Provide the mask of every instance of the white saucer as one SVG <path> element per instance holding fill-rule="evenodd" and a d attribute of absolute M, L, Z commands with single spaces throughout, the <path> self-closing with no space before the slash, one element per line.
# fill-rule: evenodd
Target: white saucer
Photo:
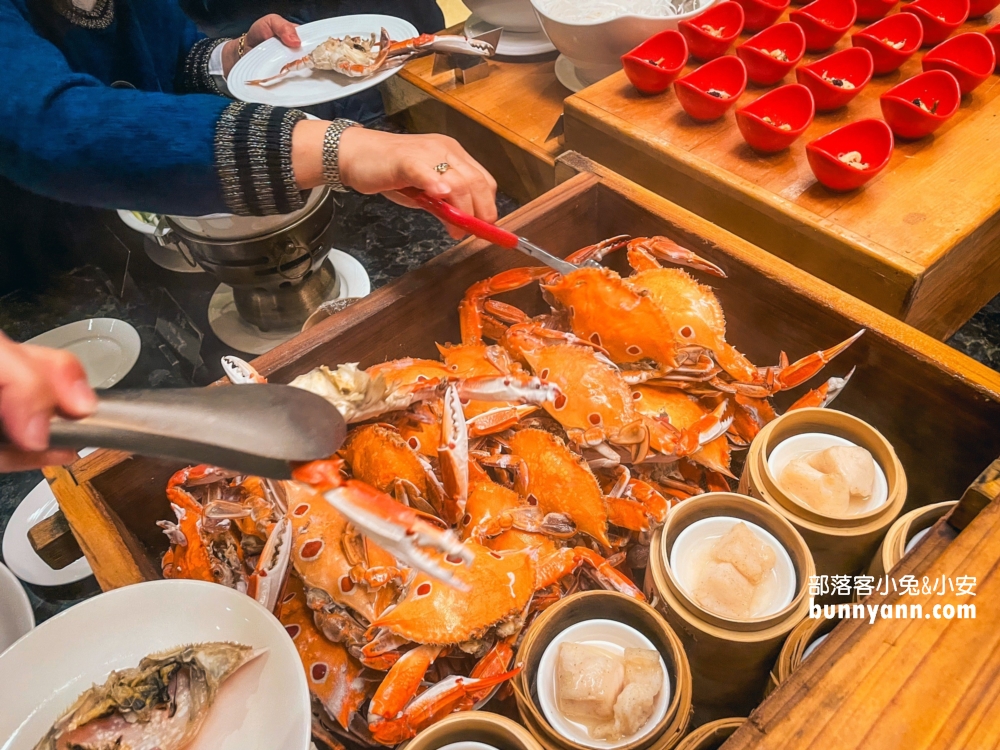
<path fill-rule="evenodd" d="M 566 88 L 575 93 L 587 88 L 590 84 L 586 82 L 580 77 L 576 68 L 572 62 L 564 55 L 560 54 L 555 63 L 555 74 L 558 81 Z"/>
<path fill-rule="evenodd" d="M 19 580 L 0 562 L 0 653 L 4 652 L 7 648 L 31 630 L 35 624 L 33 611 L 29 600 Z"/>
<path fill-rule="evenodd" d="M 263 354 L 294 337 L 301 331 L 298 327 L 265 332 L 243 319 L 237 310 L 231 286 L 221 283 L 211 298 L 208 313 L 209 322 L 213 331 L 225 344 L 239 351 L 254 354 Z M 331 249 L 327 262 L 332 264 L 337 280 L 327 301 L 350 297 L 363 297 L 371 292 L 370 278 L 361 263 L 352 256 L 337 249 Z"/>
<path fill-rule="evenodd" d="M 284 65 L 302 57 L 332 37 L 375 35 L 377 41 L 383 27 L 387 30 L 392 41 L 402 41 L 418 36 L 417 28 L 405 20 L 387 15 L 366 14 L 329 18 L 298 26 L 298 34 L 303 46 L 296 50 L 285 47 L 277 38 L 269 39 L 248 52 L 234 67 L 227 78 L 227 86 L 234 97 L 243 101 L 279 106 L 298 107 L 313 105 L 335 100 L 355 94 L 377 85 L 402 70 L 398 66 L 365 78 L 350 78 L 331 71 L 307 70 L 292 72 L 284 79 L 267 86 L 250 86 L 247 82 L 276 75 Z"/>
<path fill-rule="evenodd" d="M 529 57 L 553 52 L 557 49 L 549 40 L 544 31 L 530 32 L 513 32 L 505 29 L 502 34 L 495 54 L 501 57 Z M 473 13 L 466 22 L 464 30 L 466 37 L 473 38 L 491 31 L 495 28 Z"/>
<path fill-rule="evenodd" d="M 906 544 L 904 550 L 904 554 L 908 554 L 929 532 L 932 527 L 929 526 L 915 533 Z"/>
<path fill-rule="evenodd" d="M 252 748 L 308 750 L 310 742 L 311 709 L 305 673 L 295 646 L 278 620 L 249 596 L 213 583 L 183 580 L 161 580 L 125 586 L 77 604 L 31 631 L 0 656 L 0 736 L 5 750 L 32 750 L 58 716 L 94 683 L 102 684 L 112 670 L 134 667 L 145 656 L 187 644 L 224 641 L 239 643 L 264 652 L 225 681 L 189 750 L 248 750 Z"/>
<path fill-rule="evenodd" d="M 14 511 L 5 530 L 2 543 L 3 559 L 17 577 L 30 584 L 42 586 L 57 586 L 73 583 L 92 575 L 92 570 L 86 558 L 82 557 L 60 570 L 53 570 L 35 551 L 28 540 L 28 532 L 33 526 L 55 514 L 59 507 L 47 481 L 43 480 L 31 490 Z M 87 456 L 96 449 L 87 447 L 79 452 L 81 457 Z"/>
<path fill-rule="evenodd" d="M 801 658 L 801 661 L 805 661 L 821 643 L 827 639 L 829 633 L 827 633 L 818 637 L 809 644 L 804 651 Z"/>
<path fill-rule="evenodd" d="M 67 350 L 79 358 L 87 374 L 90 385 L 95 388 L 109 388 L 117 383 L 128 374 L 138 359 L 141 348 L 141 339 L 136 329 L 125 321 L 111 318 L 96 318 L 75 322 L 46 332 L 25 342 L 34 345 Z"/>

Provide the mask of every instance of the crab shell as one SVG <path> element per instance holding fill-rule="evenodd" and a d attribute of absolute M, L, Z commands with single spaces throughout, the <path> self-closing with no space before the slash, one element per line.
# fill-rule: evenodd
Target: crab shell
<path fill-rule="evenodd" d="M 411 445 L 395 429 L 379 424 L 373 424 L 354 429 L 348 436 L 339 453 L 350 467 L 354 478 L 371 485 L 380 491 L 391 494 L 397 479 L 413 484 L 424 498 L 433 494 L 433 489 L 429 484 L 427 472 Z"/>
<path fill-rule="evenodd" d="M 531 600 L 535 582 L 535 555 L 527 550 L 504 553 L 497 553 L 473 541 L 467 541 L 465 545 L 474 558 L 468 567 L 446 559 L 443 564 L 455 566 L 455 577 L 466 584 L 466 592 L 422 574 L 417 575 L 398 604 L 385 612 L 372 624 L 416 643 L 439 645 L 453 645 L 480 638 L 493 626 L 512 616 L 520 615 Z"/>

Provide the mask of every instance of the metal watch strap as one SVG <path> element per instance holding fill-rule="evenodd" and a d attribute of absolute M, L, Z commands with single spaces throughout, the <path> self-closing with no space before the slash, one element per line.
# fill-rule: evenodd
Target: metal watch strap
<path fill-rule="evenodd" d="M 359 123 L 346 119 L 336 119 L 326 130 L 323 143 L 322 158 L 324 182 L 333 190 L 337 192 L 350 192 L 343 184 L 341 178 L 339 158 L 340 154 L 340 143 L 342 135 L 349 127 L 359 126 Z"/>

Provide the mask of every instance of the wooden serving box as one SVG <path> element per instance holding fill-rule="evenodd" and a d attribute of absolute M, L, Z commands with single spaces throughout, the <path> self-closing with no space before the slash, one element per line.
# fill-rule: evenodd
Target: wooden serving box
<path fill-rule="evenodd" d="M 858 371 L 835 405 L 870 422 L 892 442 L 909 476 L 911 506 L 957 498 L 1000 451 L 1000 375 L 941 343 L 580 156 L 571 153 L 561 159 L 561 175 L 573 175 L 554 190 L 506 218 L 502 224 L 561 255 L 617 233 L 663 234 L 721 265 L 729 279 L 712 279 L 727 315 L 730 341 L 758 364 L 774 363 L 782 349 L 795 358 L 839 341 L 863 327 L 868 332 L 829 369 L 827 375 Z M 285 382 L 319 365 L 357 360 L 364 366 L 399 356 L 436 357 L 435 343 L 458 340 L 457 303 L 469 285 L 502 270 L 527 263 L 524 256 L 468 240 L 254 362 L 272 382 Z M 159 561 L 167 540 L 154 521 L 172 516 L 163 490 L 175 464 L 101 451 L 66 468 L 46 471 L 61 507 L 104 590 L 158 577 Z M 912 627 L 899 637 L 919 651 L 902 650 L 882 632 L 851 621 L 841 626 L 811 661 L 770 696 L 726 747 L 807 747 L 795 741 L 795 726 L 806 732 L 811 715 L 836 715 L 837 706 L 858 700 L 848 687 L 876 676 L 858 666 L 900 661 L 903 675 L 927 673 L 919 659 L 934 647 L 935 623 Z M 933 707 L 938 687 L 958 690 L 950 704 L 972 710 L 960 688 L 974 682 L 994 701 L 999 687 L 988 683 L 1000 657 L 1000 632 L 994 627 L 1000 604 L 1000 577 L 985 578 L 1000 558 L 1000 537 L 991 526 L 1000 526 L 1000 506 L 996 502 L 977 516 L 973 514 L 997 493 L 995 481 L 975 493 L 969 528 L 952 544 L 957 532 L 942 522 L 902 565 L 950 565 L 955 574 L 980 575 L 979 618 L 967 628 L 972 642 L 956 640 L 966 622 L 948 623 L 958 633 L 950 642 L 949 682 L 939 684 L 928 672 L 922 696 Z M 864 694 L 864 723 L 847 721 L 858 736 L 893 709 L 893 693 L 878 690 L 878 683 Z M 537 288 L 508 299 L 527 308 L 543 309 Z M 824 747 L 856 746 L 824 742 Z M 908 748 L 931 746 L 914 741 Z M 771 739 L 779 729 L 783 742 Z"/>
<path fill-rule="evenodd" d="M 555 186 L 555 159 L 564 150 L 561 128 L 563 101 L 571 92 L 559 83 L 554 72 L 556 53 L 535 58 L 489 59 L 489 76 L 466 84 L 458 82 L 453 71 L 434 73 L 434 57 L 421 58 L 408 63 L 401 72 L 384 83 L 381 89 L 387 112 L 401 122 L 410 133 L 441 133 L 453 137 L 495 176 L 501 190 L 521 203 L 527 203 Z M 461 33 L 461 27 L 455 27 L 443 33 Z"/>
<path fill-rule="evenodd" d="M 889 166 L 865 187 L 846 193 L 833 193 L 817 183 L 806 160 L 805 143 L 853 120 L 882 117 L 878 97 L 896 84 L 920 72 L 925 49 L 917 52 L 895 73 L 875 77 L 848 106 L 832 113 L 818 113 L 812 125 L 788 150 L 771 156 L 758 155 L 745 143 L 736 124 L 734 110 L 775 87 L 751 86 L 721 121 L 697 125 L 682 110 L 673 91 L 649 98 L 638 94 L 622 71 L 565 100 L 565 148 L 578 151 L 766 250 L 938 338 L 946 338 L 1000 291 L 1000 255 L 995 250 L 1000 233 L 1000 160 L 993 158 L 992 147 L 1000 138 L 1000 82 L 993 76 L 963 100 L 960 109 L 936 134 L 917 141 L 897 141 Z M 986 18 L 967 22 L 959 31 L 983 31 L 1000 19 L 1000 10 Z M 851 45 L 850 32 L 828 53 L 806 54 L 803 65 Z M 791 71 L 781 83 L 795 83 L 795 73 Z"/>

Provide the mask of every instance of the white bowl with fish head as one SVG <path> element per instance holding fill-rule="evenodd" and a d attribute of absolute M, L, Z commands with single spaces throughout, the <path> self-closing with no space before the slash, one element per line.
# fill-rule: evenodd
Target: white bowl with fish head
<path fill-rule="evenodd" d="M 493 27 L 503 27 L 505 31 L 520 33 L 536 33 L 541 31 L 541 27 L 532 7 L 530 0 L 464 0 L 464 3 L 471 12 Z"/>
<path fill-rule="evenodd" d="M 280 748 L 284 750 L 309 750 L 311 735 L 311 707 L 305 674 L 294 643 L 278 620 L 250 597 L 215 583 L 183 580 L 159 580 L 122 587 L 83 602 L 39 625 L 0 656 L 0 736 L 3 750 L 32 750 L 66 709 L 93 684 L 102 685 L 111 671 L 135 667 L 145 656 L 191 644 L 226 641 L 250 646 L 263 653 L 242 667 L 224 682 L 197 736 L 184 750 L 245 750 L 249 748 Z"/>
<path fill-rule="evenodd" d="M 532 5 L 547 36 L 560 53 L 572 63 L 581 82 L 585 84 L 592 84 L 620 70 L 622 66 L 620 58 L 625 54 L 655 34 L 670 29 L 677 29 L 679 21 L 696 16 L 718 0 L 691 0 L 694 6 L 693 10 L 675 15 L 657 16 L 628 13 L 604 13 L 591 20 L 585 18 L 561 16 L 552 10 L 554 0 L 531 0 Z M 630 0 L 608 0 L 607 7 L 628 6 Z M 567 4 L 571 0 L 560 0 Z"/>

